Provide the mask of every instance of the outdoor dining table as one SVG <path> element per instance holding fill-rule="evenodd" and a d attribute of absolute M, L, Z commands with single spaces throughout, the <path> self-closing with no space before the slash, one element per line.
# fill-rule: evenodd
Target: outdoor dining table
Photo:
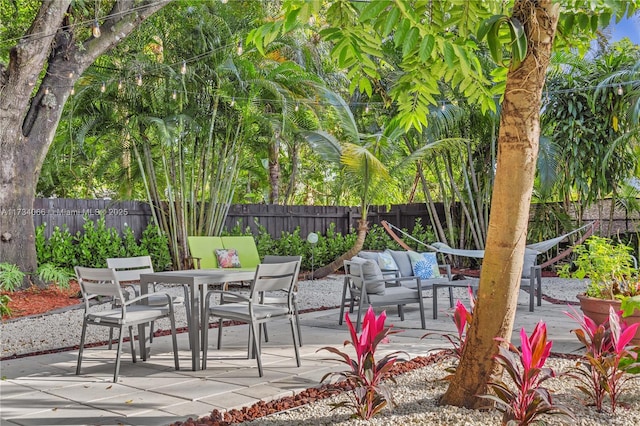
<path fill-rule="evenodd" d="M 172 271 L 149 273 L 140 275 L 140 290 L 142 295 L 148 293 L 149 284 L 180 285 L 189 285 L 189 301 L 184 303 L 190 303 L 189 339 L 192 356 L 192 371 L 201 369 L 200 355 L 201 351 L 201 335 L 208 330 L 208 319 L 203 317 L 204 308 L 203 303 L 209 285 L 221 285 L 228 282 L 253 281 L 255 274 L 255 269 L 248 269 L 223 268 L 219 269 L 207 269 Z M 146 326 L 141 326 L 139 330 L 140 350 L 143 360 L 149 359 L 150 351 L 146 334 Z M 198 332 L 202 329 L 202 333 Z"/>

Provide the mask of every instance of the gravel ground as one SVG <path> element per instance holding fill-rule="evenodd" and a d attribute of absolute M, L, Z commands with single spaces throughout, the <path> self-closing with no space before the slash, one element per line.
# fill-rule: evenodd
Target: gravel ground
<path fill-rule="evenodd" d="M 396 377 L 396 384 L 388 383 L 397 404 L 395 408 L 387 409 L 369 421 L 350 419 L 351 412 L 344 407 L 332 411 L 329 404 L 347 400 L 348 395 L 344 393 L 316 403 L 305 405 L 299 408 L 240 424 L 245 425 L 277 426 L 308 425 L 396 426 L 401 425 L 438 425 L 447 426 L 454 425 L 493 426 L 501 424 L 501 413 L 495 410 L 486 411 L 472 410 L 450 406 L 439 406 L 437 401 L 447 388 L 447 382 L 443 381 L 445 364 L 434 364 Z M 548 426 L 565 425 L 596 426 L 600 425 L 619 426 L 634 426 L 640 424 L 640 390 L 637 383 L 631 383 L 620 402 L 628 405 L 628 408 L 618 407 L 613 416 L 608 406 L 600 414 L 584 400 L 584 395 L 575 388 L 577 382 L 565 376 L 548 380 L 545 384 L 552 392 L 554 403 L 566 406 L 576 417 L 575 423 L 564 416 L 552 416 L 546 415 L 541 418 Z M 558 373 L 564 372 L 576 361 L 572 361 L 550 358 L 546 364 Z"/>

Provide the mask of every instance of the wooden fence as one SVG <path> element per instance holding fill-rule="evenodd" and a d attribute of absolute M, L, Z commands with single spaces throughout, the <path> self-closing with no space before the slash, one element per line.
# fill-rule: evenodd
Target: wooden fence
<path fill-rule="evenodd" d="M 323 233 L 331 224 L 335 224 L 335 231 L 345 234 L 356 228 L 360 213 L 360 209 L 356 207 L 332 206 L 291 206 L 256 204 L 231 205 L 226 221 L 226 228 L 230 229 L 235 226 L 240 226 L 243 230 L 249 228 L 253 234 L 257 233 L 258 224 L 266 229 L 272 237 L 279 238 L 283 232 L 292 232 L 299 226 L 302 237 L 311 232 Z M 138 201 L 88 200 L 56 198 L 48 199 L 37 198 L 34 203 L 33 216 L 35 225 L 47 224 L 45 235 L 49 237 L 55 226 L 62 227 L 66 225 L 72 234 L 82 230 L 85 217 L 95 221 L 100 214 L 104 214 L 106 225 L 122 231 L 126 226 L 130 227 L 138 239 L 152 218 L 151 209 L 148 204 Z M 399 227 L 412 230 L 416 219 L 420 218 L 425 226 L 430 224 L 428 213 L 424 204 L 412 204 L 370 207 L 368 217 L 370 224 L 379 224 L 381 220 L 386 220 Z M 624 210 L 617 209 L 612 229 L 601 225 L 601 235 L 640 231 L 640 218 L 638 214 L 630 215 Z M 593 208 L 585 213 L 584 221 L 599 219 L 603 212 L 608 212 L 609 200 L 604 200 L 602 205 Z M 443 207 L 438 205 L 439 213 L 443 217 Z"/>

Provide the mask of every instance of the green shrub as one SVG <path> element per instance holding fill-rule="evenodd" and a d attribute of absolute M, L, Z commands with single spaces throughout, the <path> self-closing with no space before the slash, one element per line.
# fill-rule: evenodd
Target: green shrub
<path fill-rule="evenodd" d="M 25 275 L 18 267 L 17 265 L 4 262 L 0 264 L 0 289 L 5 291 L 12 292 L 21 286 Z"/>
<path fill-rule="evenodd" d="M 38 266 L 37 273 L 38 277 L 44 282 L 48 284 L 52 283 L 57 286 L 61 288 L 69 288 L 69 281 L 75 276 L 64 268 L 50 263 L 46 263 Z"/>
<path fill-rule="evenodd" d="M 11 298 L 7 295 L 0 295 L 0 315 L 3 316 L 11 316 L 11 310 L 8 305 L 8 304 L 11 300 Z"/>
<path fill-rule="evenodd" d="M 125 224 L 125 228 L 122 235 L 122 252 L 124 257 L 135 257 L 139 256 L 148 255 L 148 254 L 139 244 L 135 237 L 135 235 L 131 228 Z"/>
<path fill-rule="evenodd" d="M 148 255 L 151 257 L 153 265 L 155 271 L 164 271 L 170 269 L 172 265 L 172 261 L 169 249 L 168 239 L 165 233 L 163 232 L 156 226 L 150 223 L 143 232 L 140 242 L 140 248 L 143 255 Z"/>
<path fill-rule="evenodd" d="M 106 267 L 106 259 L 113 257 L 121 257 L 123 252 L 122 247 L 121 238 L 115 228 L 107 228 L 104 215 L 101 215 L 96 222 L 90 220 L 85 215 L 85 222 L 83 226 L 83 233 L 78 232 L 76 235 L 77 247 L 77 264 L 85 267 L 102 268 Z"/>

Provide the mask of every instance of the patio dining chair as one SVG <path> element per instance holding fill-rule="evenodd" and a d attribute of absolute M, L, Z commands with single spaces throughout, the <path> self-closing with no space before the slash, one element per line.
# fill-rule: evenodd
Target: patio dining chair
<path fill-rule="evenodd" d="M 170 294 L 163 293 L 166 303 L 161 306 L 152 306 L 138 303 L 149 298 L 153 294 L 147 294 L 132 298 L 125 297 L 121 286 L 112 269 L 108 268 L 95 268 L 75 267 L 75 271 L 81 290 L 85 305 L 76 374 L 80 374 L 87 327 L 93 325 L 107 327 L 111 329 L 117 328 L 119 333 L 115 368 L 113 381 L 117 382 L 120 366 L 120 358 L 123 340 L 123 329 L 128 328 L 132 355 L 132 362 L 136 362 L 135 348 L 132 327 L 144 324 L 163 318 L 170 318 L 175 368 L 179 371 L 179 364 L 173 303 Z M 106 310 L 92 308 L 90 301 L 102 297 L 109 297 L 117 301 L 117 306 Z M 161 293 L 154 293 L 157 297 Z"/>
<path fill-rule="evenodd" d="M 223 290 L 212 290 L 208 292 L 205 301 L 206 313 L 204 318 L 214 317 L 218 319 L 218 332 L 217 349 L 221 349 L 221 343 L 224 319 L 236 320 L 249 324 L 248 357 L 255 356 L 260 377 L 264 376 L 261 357 L 261 325 L 275 320 L 288 319 L 290 323 L 297 366 L 301 366 L 298 345 L 298 329 L 294 312 L 293 299 L 293 289 L 300 266 L 299 260 L 294 262 L 267 264 L 263 263 L 257 266 L 255 276 L 247 295 Z M 282 292 L 287 296 L 285 305 L 262 303 L 264 295 L 270 292 Z M 214 294 L 219 294 L 223 297 L 230 294 L 240 302 L 211 305 L 210 300 Z M 208 345 L 208 332 L 203 335 L 203 362 L 202 368 L 206 370 Z"/>
<path fill-rule="evenodd" d="M 154 272 L 152 260 L 150 256 L 136 256 L 138 257 L 115 258 L 107 258 L 107 266 L 114 270 L 114 274 L 119 283 L 134 292 L 134 297 L 140 296 L 138 284 L 140 280 L 140 275 Z M 187 322 L 190 320 L 190 304 L 185 302 L 189 300 L 188 286 L 183 285 L 184 296 L 172 296 L 172 301 L 174 305 L 185 305 Z M 153 286 L 153 292 L 146 300 L 146 304 L 150 306 L 167 306 L 167 301 L 164 293 L 155 293 L 155 286 Z M 150 342 L 153 342 L 154 322 L 151 322 L 150 331 Z M 111 345 L 113 329 L 111 329 L 109 339 L 109 349 L 111 349 Z"/>

